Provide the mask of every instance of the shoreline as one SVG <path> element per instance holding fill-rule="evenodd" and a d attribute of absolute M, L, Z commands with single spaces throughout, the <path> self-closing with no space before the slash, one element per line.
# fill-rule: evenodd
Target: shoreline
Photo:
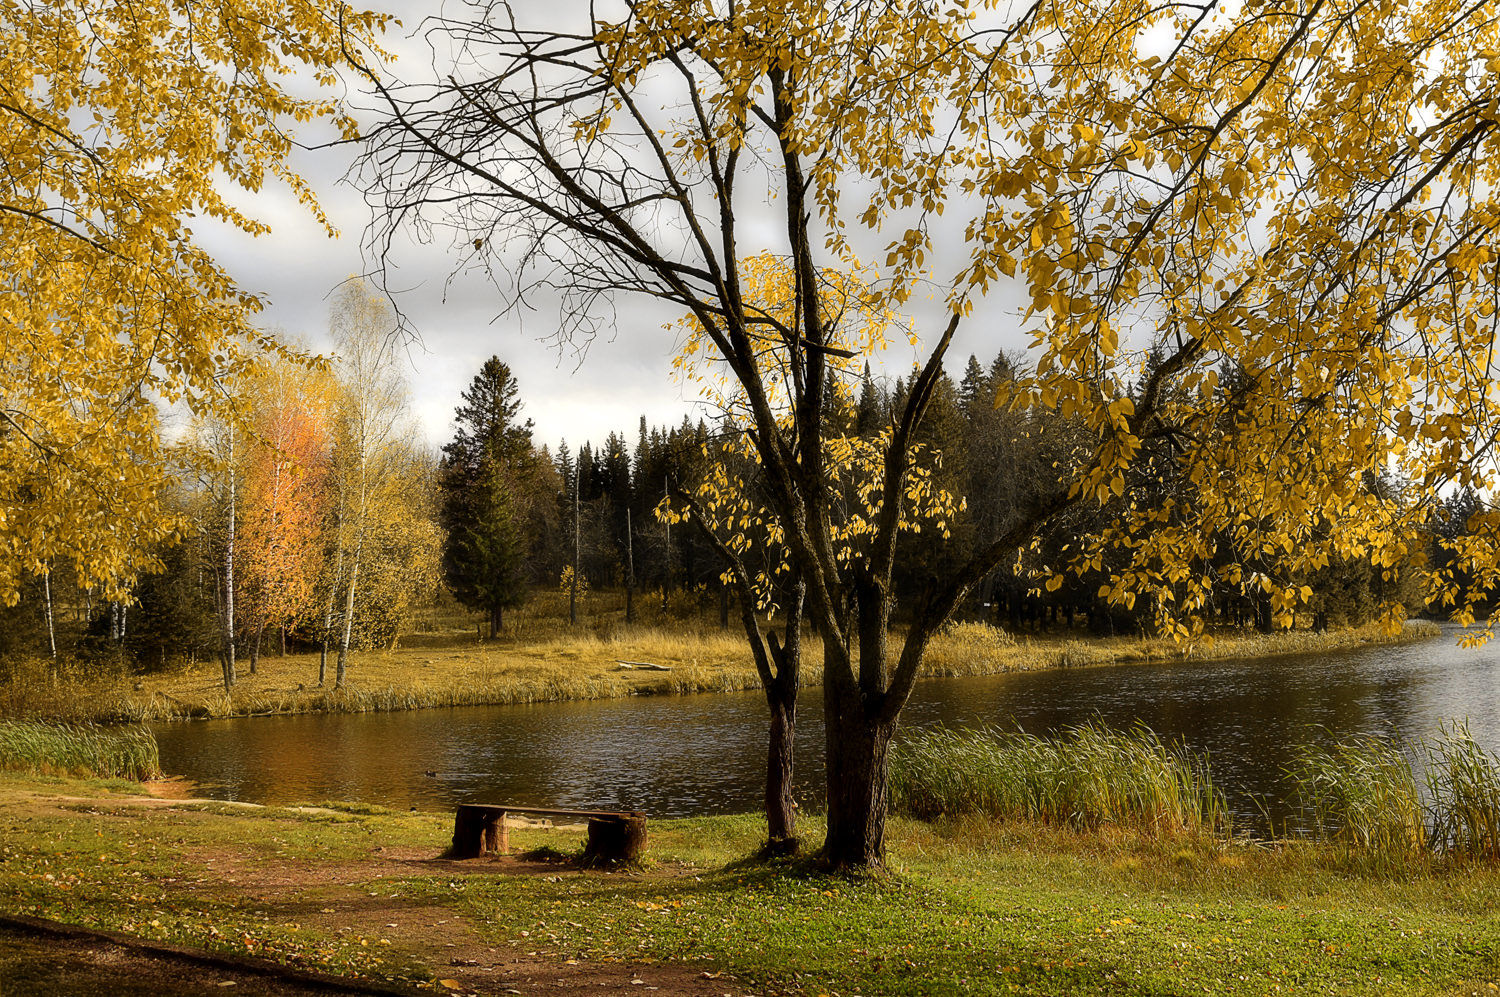
<path fill-rule="evenodd" d="M 244 675 L 233 695 L 224 695 L 217 665 L 121 678 L 105 683 L 76 680 L 18 690 L 12 678 L 10 714 L 57 721 L 114 724 L 505 705 L 759 690 L 761 681 L 744 656 L 744 641 L 725 634 L 670 635 L 643 629 L 601 638 L 592 635 L 532 642 L 443 642 L 443 636 L 417 635 L 399 650 L 363 652 L 351 659 L 349 686 L 341 690 L 309 686 L 305 680 L 316 676 L 317 655 L 261 658 L 257 673 Z M 982 624 L 957 624 L 933 640 L 920 678 L 973 677 L 1055 669 L 1135 664 L 1185 663 L 1334 652 L 1381 644 L 1399 644 L 1437 638 L 1442 629 L 1429 621 L 1409 621 L 1398 634 L 1386 634 L 1375 625 L 1325 632 L 1219 633 L 1186 647 L 1161 638 L 1080 638 L 1067 635 L 1012 635 Z M 803 688 L 821 685 L 821 649 L 810 641 L 803 662 Z M 666 670 L 648 671 L 620 666 L 621 660 L 662 662 Z"/>

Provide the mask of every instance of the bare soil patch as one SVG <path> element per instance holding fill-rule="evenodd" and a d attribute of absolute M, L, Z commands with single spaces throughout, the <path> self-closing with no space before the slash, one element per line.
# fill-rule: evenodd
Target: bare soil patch
<path fill-rule="evenodd" d="M 697 966 L 566 959 L 513 946 L 490 944 L 451 909 L 388 896 L 370 885 L 382 878 L 451 880 L 474 876 L 550 876 L 559 874 L 664 879 L 690 874 L 690 870 L 665 865 L 642 874 L 584 871 L 564 862 L 500 855 L 456 862 L 423 848 L 379 845 L 372 840 L 368 852 L 355 859 L 270 858 L 234 844 L 187 847 L 183 855 L 186 874 L 170 886 L 183 901 L 231 890 L 280 919 L 383 940 L 395 952 L 407 953 L 431 968 L 438 992 L 469 995 L 536 994 L 565 992 L 659 994 L 669 997 L 742 997 L 746 990 L 727 977 Z M 31 930 L 11 923 L 0 924 L 0 997 L 81 993 L 161 995 L 165 997 L 213 992 L 286 996 L 337 992 L 414 994 L 420 991 L 376 986 L 350 990 L 345 978 L 318 979 L 263 960 L 242 960 L 206 950 L 162 945 L 108 932 Z M 179 815 L 214 820 L 217 814 L 193 808 L 197 804 L 224 802 L 153 796 L 100 798 L 31 797 L 29 805 L 74 809 L 84 803 L 101 816 L 118 809 L 176 810 Z"/>

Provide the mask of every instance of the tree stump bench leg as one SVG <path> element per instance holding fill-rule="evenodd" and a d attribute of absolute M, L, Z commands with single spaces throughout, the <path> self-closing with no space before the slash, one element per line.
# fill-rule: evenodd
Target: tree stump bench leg
<path fill-rule="evenodd" d="M 645 851 L 647 844 L 647 823 L 644 814 L 595 816 L 589 818 L 587 843 L 583 856 L 584 864 L 598 864 L 613 865 L 638 861 Z"/>
<path fill-rule="evenodd" d="M 454 832 L 449 856 L 458 859 L 477 858 L 486 852 L 502 854 L 508 854 L 508 831 L 505 820 L 505 811 L 501 809 L 466 805 L 460 805 L 456 811 Z"/>

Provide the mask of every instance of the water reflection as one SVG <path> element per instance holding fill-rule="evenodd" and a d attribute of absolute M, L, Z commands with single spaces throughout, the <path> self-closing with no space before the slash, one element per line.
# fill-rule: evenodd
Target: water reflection
<path fill-rule="evenodd" d="M 445 809 L 461 799 L 482 799 L 573 807 L 627 807 L 666 817 L 757 810 L 763 781 L 766 710 L 758 693 L 504 707 L 477 707 L 384 714 L 277 717 L 158 726 L 164 769 L 189 776 L 222 798 L 278 803 L 342 799 L 402 808 Z M 1367 648 L 1322 655 L 1204 664 L 1141 665 L 922 682 L 903 718 L 907 729 L 941 723 L 956 726 L 996 725 L 1046 733 L 1095 718 L 1121 729 L 1139 722 L 1208 756 L 1241 821 L 1259 824 L 1263 799 L 1278 826 L 1286 820 L 1281 776 L 1297 744 L 1360 733 L 1409 739 L 1435 733 L 1441 721 L 1467 717 L 1474 737 L 1493 750 L 1500 747 L 1500 648 L 1458 649 L 1456 630 L 1434 641 L 1392 648 Z M 815 807 L 822 778 L 820 706 L 816 690 L 804 698 L 798 734 L 798 771 L 804 804 Z"/>

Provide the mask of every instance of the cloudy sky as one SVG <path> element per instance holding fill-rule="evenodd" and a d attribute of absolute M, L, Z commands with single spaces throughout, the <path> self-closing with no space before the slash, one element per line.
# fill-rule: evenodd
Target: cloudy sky
<path fill-rule="evenodd" d="M 600 443 L 611 430 L 633 438 L 640 415 L 654 426 L 714 415 L 696 397 L 693 387 L 676 384 L 670 370 L 675 336 L 662 327 L 678 317 L 643 299 L 620 299 L 615 330 L 586 346 L 556 342 L 557 314 L 553 308 L 499 317 L 500 297 L 484 275 L 453 273 L 458 262 L 446 242 L 403 247 L 386 277 L 395 302 L 414 330 L 407 344 L 412 410 L 430 443 L 437 447 L 451 437 L 453 412 L 461 393 L 489 355 L 498 355 L 516 375 L 524 405 L 523 414 L 535 422 L 535 441 L 554 447 L 565 438 L 574 449 L 584 441 Z M 302 341 L 317 352 L 332 352 L 327 333 L 329 300 L 342 282 L 377 265 L 360 246 L 371 215 L 361 192 L 341 180 L 356 152 L 347 146 L 297 152 L 293 166 L 310 180 L 341 237 L 332 240 L 288 191 L 270 186 L 254 196 L 237 191 L 233 199 L 272 227 L 272 234 L 253 238 L 232 230 L 198 224 L 198 239 L 243 285 L 268 303 L 260 323 Z M 970 352 L 986 361 L 1000 350 L 1025 346 L 1016 329 L 1019 294 L 1001 296 L 966 322 L 949 367 L 958 376 Z M 399 52 L 398 67 L 417 67 L 429 61 L 421 45 L 408 37 L 418 19 L 409 15 L 386 46 Z M 899 337 L 883 363 L 892 376 L 906 373 L 918 351 Z M 941 327 L 945 320 L 930 303 L 913 305 L 919 328 Z M 764 248 L 745 245 L 747 255 Z"/>
<path fill-rule="evenodd" d="M 708 414 L 671 381 L 672 335 L 662 329 L 662 316 L 646 316 L 622 303 L 620 327 L 612 340 L 592 343 L 585 353 L 555 341 L 556 315 L 546 311 L 495 318 L 500 306 L 495 289 L 483 276 L 455 274 L 447 245 L 411 246 L 400 254 L 399 267 L 389 275 L 394 302 L 411 324 L 414 334 L 406 343 L 412 410 L 430 442 L 438 446 L 451 436 L 453 411 L 460 395 L 488 356 L 497 355 L 511 366 L 520 386 L 525 415 L 536 422 L 536 441 L 554 446 L 565 437 L 573 447 L 586 440 L 600 442 L 612 430 L 632 434 L 642 413 L 654 424 L 679 422 L 684 415 Z M 352 154 L 345 148 L 299 153 L 297 168 L 310 179 L 341 236 L 332 240 L 286 190 L 268 188 L 255 196 L 237 195 L 236 200 L 272 226 L 272 234 L 253 238 L 229 229 L 199 227 L 199 239 L 247 290 L 260 294 L 268 304 L 259 321 L 321 352 L 333 351 L 327 335 L 329 302 L 341 283 L 375 265 L 360 250 L 369 214 L 361 193 L 339 182 Z"/>

